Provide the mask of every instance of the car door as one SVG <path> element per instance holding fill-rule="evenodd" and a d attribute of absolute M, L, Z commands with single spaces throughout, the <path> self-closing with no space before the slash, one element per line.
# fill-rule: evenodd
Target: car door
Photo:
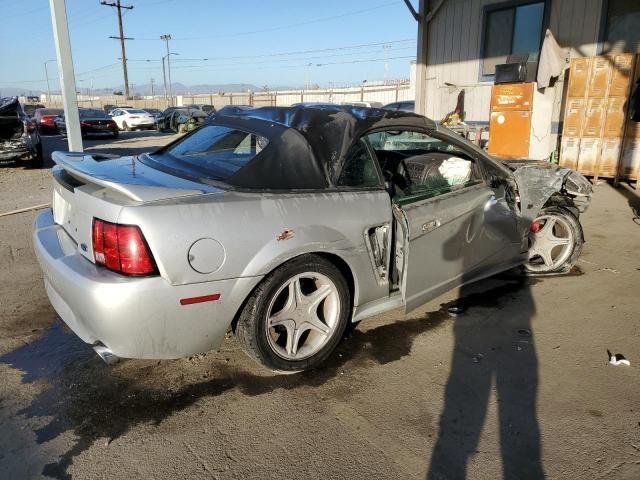
<path fill-rule="evenodd" d="M 406 182 L 396 188 L 390 187 L 393 192 L 394 215 L 400 242 L 396 242 L 402 258 L 400 286 L 407 310 L 412 310 L 448 290 L 518 263 L 520 258 L 521 243 L 518 235 L 515 211 L 506 201 L 504 190 L 493 186 L 473 152 L 445 138 L 414 131 L 390 131 L 377 136 L 375 149 L 385 176 L 397 183 Z"/>

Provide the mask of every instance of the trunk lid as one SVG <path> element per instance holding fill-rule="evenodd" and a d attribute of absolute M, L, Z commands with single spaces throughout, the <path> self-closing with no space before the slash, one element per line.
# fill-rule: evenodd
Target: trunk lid
<path fill-rule="evenodd" d="M 76 242 L 81 254 L 93 262 L 92 237 L 92 223 L 94 217 L 110 222 L 117 223 L 122 208 L 162 200 L 195 196 L 223 191 L 214 187 L 175 177 L 145 165 L 135 157 L 121 157 L 107 155 L 66 152 L 54 152 L 51 157 L 56 164 L 52 172 L 54 177 L 53 200 L 54 219 Z"/>

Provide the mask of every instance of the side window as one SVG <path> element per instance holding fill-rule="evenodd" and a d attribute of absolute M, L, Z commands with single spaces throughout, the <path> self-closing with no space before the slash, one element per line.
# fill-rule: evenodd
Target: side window
<path fill-rule="evenodd" d="M 348 152 L 337 182 L 337 186 L 350 187 L 377 187 L 381 185 L 374 159 L 372 157 L 369 150 L 363 140 L 361 139 L 353 145 Z"/>
<path fill-rule="evenodd" d="M 367 139 L 373 147 L 385 179 L 386 186 L 394 202 L 402 205 L 425 199 L 434 197 L 479 183 L 482 179 L 476 164 L 467 152 L 447 142 L 420 132 L 406 131 L 383 131 L 370 134 Z"/>
<path fill-rule="evenodd" d="M 505 7 L 500 4 L 488 6 L 485 11 L 483 22 L 484 26 L 482 76 L 494 75 L 496 65 L 506 63 L 509 55 L 521 55 L 524 61 L 532 61 L 537 63 L 537 57 L 543 36 L 544 11 L 545 1 L 516 0 Z"/>

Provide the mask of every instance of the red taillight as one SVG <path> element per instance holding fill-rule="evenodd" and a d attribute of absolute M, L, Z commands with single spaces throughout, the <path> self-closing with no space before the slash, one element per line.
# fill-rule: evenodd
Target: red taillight
<path fill-rule="evenodd" d="M 52 124 L 53 122 L 55 117 L 53 116 L 46 116 L 46 115 L 41 117 L 40 122 L 44 124 Z"/>
<path fill-rule="evenodd" d="M 117 126 L 115 122 L 113 121 L 108 121 L 107 124 L 109 128 L 116 128 Z"/>
<path fill-rule="evenodd" d="M 88 127 L 92 126 L 91 123 L 85 121 L 81 121 L 80 124 L 80 125 L 84 127 Z"/>
<path fill-rule="evenodd" d="M 34 132 L 36 129 L 35 123 L 33 121 L 29 120 L 24 120 L 23 123 L 25 131 L 31 133 L 29 132 Z"/>
<path fill-rule="evenodd" d="M 156 273 L 156 268 L 152 255 L 141 231 L 137 226 L 115 224 L 94 218 L 92 228 L 93 246 L 95 262 L 117 272 L 132 275 L 147 275 Z"/>

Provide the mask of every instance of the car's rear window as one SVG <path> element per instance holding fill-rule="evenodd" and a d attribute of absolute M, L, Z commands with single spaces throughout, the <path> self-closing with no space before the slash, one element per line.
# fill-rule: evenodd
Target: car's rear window
<path fill-rule="evenodd" d="M 83 109 L 79 111 L 79 114 L 80 118 L 110 118 L 106 113 L 101 110 L 91 109 Z"/>
<path fill-rule="evenodd" d="M 127 109 L 126 111 L 127 113 L 138 114 L 144 114 L 148 113 L 144 110 L 140 109 Z"/>
<path fill-rule="evenodd" d="M 256 134 L 228 127 L 213 125 L 207 125 L 165 150 L 159 155 L 152 155 L 153 160 L 172 168 L 180 170 L 189 175 L 193 175 L 219 181 L 225 181 L 248 163 L 268 145 L 268 138 Z"/>
<path fill-rule="evenodd" d="M 63 109 L 54 109 L 47 108 L 43 109 L 38 109 L 38 113 L 39 111 L 41 115 L 62 115 L 63 113 Z"/>

